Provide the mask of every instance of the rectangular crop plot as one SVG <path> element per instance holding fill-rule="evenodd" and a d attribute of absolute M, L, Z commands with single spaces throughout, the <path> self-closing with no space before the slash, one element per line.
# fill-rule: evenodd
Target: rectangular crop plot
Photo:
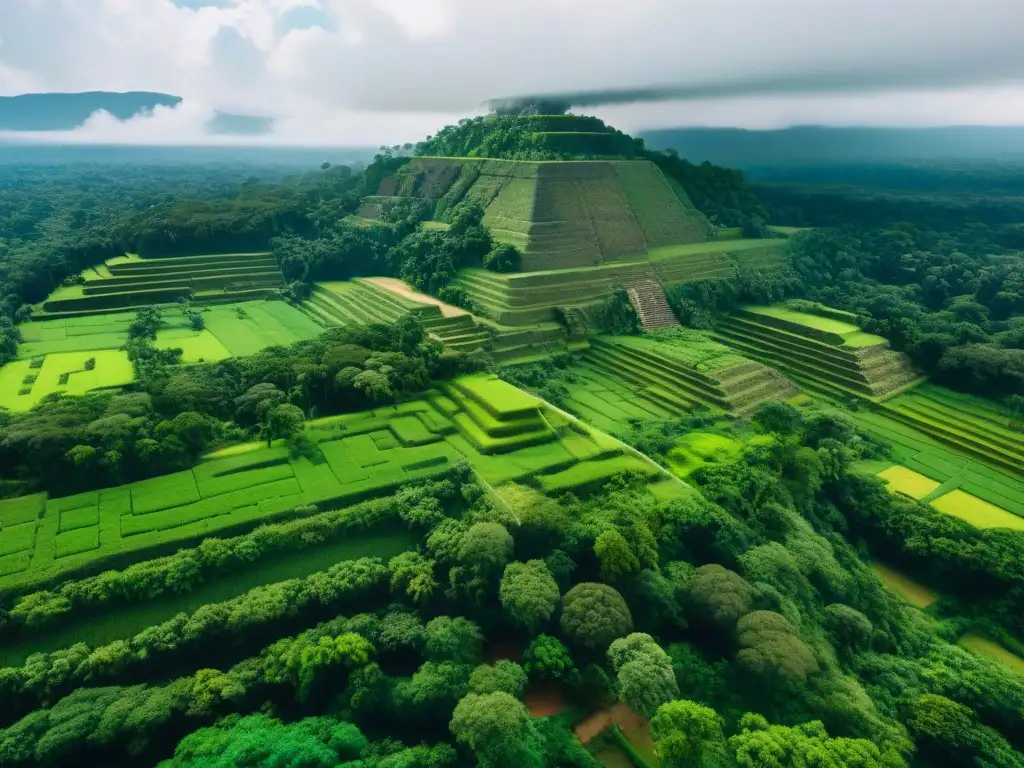
<path fill-rule="evenodd" d="M 94 526 L 65 532 L 57 534 L 55 545 L 55 558 L 61 558 L 93 550 L 99 548 L 99 526 Z"/>
<path fill-rule="evenodd" d="M 33 521 L 14 526 L 5 526 L 0 533 L 0 557 L 20 552 L 30 552 L 35 546 L 36 529 L 37 523 Z"/>
<path fill-rule="evenodd" d="M 919 499 L 923 498 L 939 487 L 939 483 L 927 477 L 902 466 L 894 466 L 879 473 L 877 476 L 887 481 L 890 489 L 896 492 L 902 493 L 914 499 Z"/>
<path fill-rule="evenodd" d="M 940 512 L 959 518 L 978 528 L 1008 528 L 1024 532 L 1024 519 L 959 489 L 955 489 L 931 502 L 932 506 Z"/>
<path fill-rule="evenodd" d="M 126 537 L 154 531 L 163 531 L 209 518 L 230 514 L 234 510 L 256 505 L 262 501 L 284 496 L 296 496 L 301 493 L 297 482 L 293 477 L 267 484 L 255 486 L 224 494 L 192 503 L 146 514 L 135 514 L 121 518 L 121 534 Z"/>
<path fill-rule="evenodd" d="M 46 493 L 40 493 L 28 496 L 12 499 L 0 500 L 0 525 L 3 529 L 39 519 L 44 509 L 46 502 Z"/>
<path fill-rule="evenodd" d="M 405 446 L 414 446 L 439 441 L 439 436 L 429 431 L 422 421 L 412 414 L 392 419 L 389 426 L 401 444 Z"/>
<path fill-rule="evenodd" d="M 115 519 L 123 515 L 131 514 L 132 510 L 130 487 L 122 487 L 107 489 L 100 492 L 98 502 L 101 518 Z"/>
<path fill-rule="evenodd" d="M 343 442 L 358 465 L 363 469 L 388 463 L 388 458 L 378 450 L 370 434 L 364 434 L 346 438 Z"/>
<path fill-rule="evenodd" d="M 197 333 L 191 331 L 187 337 L 181 337 L 176 334 L 160 332 L 154 346 L 160 349 L 182 349 L 181 363 L 214 362 L 226 359 L 232 356 L 220 339 L 207 329 Z"/>
<path fill-rule="evenodd" d="M 537 478 L 543 490 L 549 493 L 555 493 L 577 489 L 605 481 L 622 472 L 638 472 L 648 475 L 654 474 L 656 470 L 643 461 L 632 456 L 623 455 L 601 460 L 581 462 L 566 470 L 550 475 L 541 476 Z"/>
<path fill-rule="evenodd" d="M 201 498 L 206 498 L 250 487 L 293 477 L 293 472 L 291 466 L 285 463 L 227 474 L 221 476 L 202 476 L 196 475 L 196 483 Z"/>
<path fill-rule="evenodd" d="M 967 649 L 999 661 L 1019 674 L 1024 676 L 1024 659 L 995 642 L 975 633 L 966 633 L 958 640 L 957 644 Z"/>
<path fill-rule="evenodd" d="M 95 505 L 81 508 L 65 510 L 60 512 L 60 522 L 59 531 L 64 532 L 86 527 L 98 525 L 99 521 L 99 508 Z"/>
<path fill-rule="evenodd" d="M 337 441 L 319 445 L 320 449 L 339 482 L 344 485 L 367 479 L 370 474 L 359 465 L 344 441 Z"/>
<path fill-rule="evenodd" d="M 192 470 L 184 471 L 137 482 L 131 485 L 133 514 L 137 516 L 198 501 L 200 496 Z"/>
<path fill-rule="evenodd" d="M 7 576 L 12 576 L 28 570 L 31 560 L 31 555 L 28 551 L 0 556 L 0 578 Z"/>
<path fill-rule="evenodd" d="M 341 492 L 341 486 L 330 465 L 325 461 L 317 464 L 304 457 L 298 459 L 292 463 L 294 475 L 303 493 L 328 498 Z"/>
<path fill-rule="evenodd" d="M 503 420 L 526 416 L 537 411 L 538 405 L 537 399 L 508 383 L 503 381 L 492 375 L 462 376 L 454 381 L 456 388 L 475 400 L 496 417 Z"/>

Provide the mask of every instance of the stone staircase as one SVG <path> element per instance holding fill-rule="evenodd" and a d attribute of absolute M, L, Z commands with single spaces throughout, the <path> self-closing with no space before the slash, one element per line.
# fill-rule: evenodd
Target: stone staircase
<path fill-rule="evenodd" d="M 628 284 L 627 291 L 631 302 L 639 315 L 643 328 L 650 330 L 679 326 L 678 320 L 669 305 L 662 286 L 654 280 L 639 280 Z"/>

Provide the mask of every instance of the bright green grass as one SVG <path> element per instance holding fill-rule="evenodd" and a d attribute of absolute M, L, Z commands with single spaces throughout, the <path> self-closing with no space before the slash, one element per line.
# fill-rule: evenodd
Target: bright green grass
<path fill-rule="evenodd" d="M 7 364 L 0 371 L 0 405 L 17 412 L 28 410 L 48 394 L 55 392 L 77 395 L 99 388 L 124 386 L 133 380 L 133 370 L 125 352 L 118 350 L 98 350 L 82 352 L 69 352 L 46 355 L 42 368 L 30 369 L 30 360 L 18 360 Z M 84 370 L 85 362 L 91 358 L 96 358 L 95 368 L 90 371 Z M 30 374 L 36 376 L 35 382 L 29 385 L 23 384 L 24 378 Z M 66 384 L 59 384 L 63 373 L 71 373 Z M 19 394 L 23 387 L 30 387 L 30 394 Z"/>
<path fill-rule="evenodd" d="M 132 484 L 132 514 L 142 515 L 159 510 L 182 506 L 199 500 L 200 497 L 193 471 L 185 471 L 141 481 Z"/>
<path fill-rule="evenodd" d="M 36 529 L 37 525 L 35 521 L 5 527 L 0 533 L 0 557 L 33 550 L 35 543 Z"/>
<path fill-rule="evenodd" d="M 783 320 L 811 328 L 842 336 L 861 333 L 860 328 L 856 325 L 829 318 L 776 306 L 746 306 L 744 310 L 756 314 Z M 875 337 L 882 341 L 881 337 Z"/>
<path fill-rule="evenodd" d="M 0 588 L 52 578 L 110 556 L 144 551 L 169 542 L 188 542 L 222 529 L 248 527 L 284 516 L 293 516 L 295 507 L 310 505 L 340 505 L 392 490 L 409 481 L 442 472 L 464 456 L 446 441 L 408 448 L 402 446 L 378 453 L 387 460 L 364 471 L 346 452 L 347 464 L 334 460 L 352 438 L 321 443 L 322 463 L 314 464 L 305 459 L 279 463 L 287 448 L 262 449 L 204 462 L 192 472 L 177 473 L 108 491 L 49 501 L 30 561 L 19 553 L 0 561 Z M 98 505 L 100 526 L 73 538 L 59 531 L 61 512 Z"/>
<path fill-rule="evenodd" d="M 238 443 L 234 445 L 227 446 L 203 455 L 201 460 L 205 461 L 239 455 L 259 450 L 268 446 L 262 441 L 254 441 L 252 442 Z"/>
<path fill-rule="evenodd" d="M 878 477 L 886 481 L 892 491 L 902 493 L 915 499 L 921 499 L 927 496 L 937 489 L 940 484 L 936 481 L 902 466 L 897 465 L 888 468 L 878 473 Z"/>
<path fill-rule="evenodd" d="M 59 532 L 62 533 L 68 531 L 87 527 L 99 525 L 99 509 L 98 504 L 74 509 L 63 510 L 59 513 L 60 517 Z"/>
<path fill-rule="evenodd" d="M 637 472 L 647 475 L 656 474 L 656 470 L 645 462 L 632 456 L 622 455 L 606 459 L 582 462 L 568 469 L 549 475 L 543 475 L 537 478 L 543 490 L 549 493 L 558 493 L 578 489 L 605 481 L 622 472 Z"/>
<path fill-rule="evenodd" d="M 937 600 L 939 596 L 936 592 L 913 580 L 904 574 L 880 562 L 876 561 L 871 565 L 882 581 L 889 589 L 915 606 L 922 609 L 926 608 Z"/>
<path fill-rule="evenodd" d="M 479 374 L 459 377 L 454 382 L 455 388 L 476 400 L 499 419 L 505 420 L 528 415 L 537 410 L 538 402 L 536 398 L 490 374 Z"/>
<path fill-rule="evenodd" d="M 960 489 L 954 489 L 932 501 L 931 505 L 940 512 L 959 518 L 978 528 L 1007 528 L 1024 532 L 1024 519 L 988 502 L 978 498 Z"/>
<path fill-rule="evenodd" d="M 27 342 L 20 345 L 18 351 L 18 358 L 23 359 L 30 359 L 37 356 L 66 352 L 80 351 L 85 343 L 92 350 L 118 349 L 126 342 L 127 334 L 122 332 L 94 333 L 87 336 L 73 336 L 57 340 Z"/>
<path fill-rule="evenodd" d="M 675 474 L 680 477 L 685 477 L 695 470 L 707 464 L 733 461 L 743 449 L 743 444 L 726 436 L 702 432 L 693 432 L 678 438 L 668 457 L 668 463 Z"/>
<path fill-rule="evenodd" d="M 768 245 L 785 243 L 785 238 L 768 238 L 766 239 L 752 239 L 704 242 L 667 246 L 650 250 L 648 254 L 649 259 L 654 260 L 670 259 L 707 253 L 718 253 L 763 248 Z"/>
<path fill-rule="evenodd" d="M 94 526 L 87 527 L 58 533 L 55 540 L 55 558 L 58 559 L 95 550 L 99 547 L 99 526 Z"/>
<path fill-rule="evenodd" d="M 21 641 L 0 645 L 0 666 L 19 666 L 33 653 L 54 651 L 81 642 L 96 647 L 121 639 L 128 639 L 148 628 L 161 623 L 180 613 L 191 613 L 204 605 L 227 601 L 256 587 L 294 578 L 302 578 L 342 561 L 364 557 L 379 557 L 385 561 L 416 546 L 417 540 L 413 533 L 398 529 L 350 534 L 320 546 L 303 548 L 300 552 L 287 552 L 260 562 L 258 568 L 249 568 L 209 581 L 197 589 L 184 594 L 169 593 L 137 605 L 118 606 L 116 610 L 101 611 L 84 621 L 64 623 L 50 630 Z"/>
<path fill-rule="evenodd" d="M 18 359 L 0 367 L 0 405 L 15 411 L 27 411 L 48 393 L 58 391 L 72 395 L 80 395 L 95 389 L 124 386 L 133 380 L 133 373 L 125 352 L 119 350 L 128 340 L 128 327 L 136 315 L 129 312 L 22 323 L 19 327 L 26 341 L 19 347 Z M 157 333 L 157 348 L 183 348 L 183 363 L 222 360 L 232 356 L 250 355 L 272 346 L 285 346 L 317 336 L 323 329 L 298 309 L 280 301 L 257 301 L 208 307 L 202 312 L 208 328 L 198 334 L 186 327 L 185 320 L 177 310 L 168 309 L 164 311 L 165 327 Z M 29 369 L 30 359 L 44 354 L 45 362 L 41 369 Z M 85 359 L 96 358 L 96 368 L 91 371 L 82 370 Z M 62 373 L 72 373 L 66 385 L 58 384 Z M 37 375 L 32 385 L 22 383 L 28 375 Z M 32 387 L 29 394 L 19 394 L 24 387 Z M 245 313 L 244 319 L 237 316 L 238 308 Z"/>
<path fill-rule="evenodd" d="M 955 478 L 957 486 L 969 493 L 1017 515 L 1024 516 L 1024 483 L 1007 474 L 954 451 L 918 430 L 896 421 L 880 412 L 861 410 L 853 415 L 860 426 L 891 444 L 895 461 L 911 470 L 944 484 Z"/>
<path fill-rule="evenodd" d="M 181 363 L 214 362 L 226 359 L 232 356 L 228 350 L 214 334 L 207 329 L 197 333 L 193 332 L 188 338 L 158 338 L 154 346 L 162 349 L 179 348 L 183 350 Z"/>
<path fill-rule="evenodd" d="M 4 529 L 38 519 L 44 511 L 46 502 L 46 494 L 40 493 L 29 496 L 4 500 L 0 500 L 0 528 Z"/>

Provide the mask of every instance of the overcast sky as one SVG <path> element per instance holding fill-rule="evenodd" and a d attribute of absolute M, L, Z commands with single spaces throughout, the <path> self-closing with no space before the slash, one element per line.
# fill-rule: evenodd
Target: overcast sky
<path fill-rule="evenodd" d="M 731 125 L 759 128 L 811 123 L 897 125 L 1024 124 L 1024 0 L 432 0 L 0 0 L 0 95 L 45 91 L 152 90 L 181 95 L 184 105 L 123 124 L 100 114 L 76 133 L 81 139 L 170 142 L 202 141 L 202 126 L 215 109 L 276 117 L 275 140 L 286 143 L 377 144 L 414 140 L 463 115 L 482 113 L 487 99 L 536 93 L 680 86 L 718 97 L 586 107 L 624 130 L 677 125 Z"/>

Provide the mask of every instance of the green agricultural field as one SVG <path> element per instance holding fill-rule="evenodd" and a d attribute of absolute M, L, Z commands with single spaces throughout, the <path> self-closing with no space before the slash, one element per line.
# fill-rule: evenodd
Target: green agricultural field
<path fill-rule="evenodd" d="M 878 473 L 878 477 L 886 481 L 892 491 L 902 493 L 915 499 L 921 499 L 930 494 L 940 486 L 939 482 L 901 466 L 893 466 Z"/>
<path fill-rule="evenodd" d="M 669 465 L 678 476 L 684 477 L 700 467 L 716 463 L 725 463 L 735 460 L 744 448 L 743 443 L 723 435 L 704 432 L 692 432 L 677 439 L 674 447 L 669 454 Z M 756 444 L 760 438 L 754 438 L 751 443 Z"/>
<path fill-rule="evenodd" d="M 628 454 L 624 445 L 584 424 L 574 422 L 537 399 L 488 374 L 459 378 L 419 400 L 308 422 L 307 433 L 318 447 L 314 459 L 290 457 L 285 445 L 239 444 L 208 454 L 196 468 L 115 488 L 44 502 L 40 495 L 0 502 L 0 590 L 51 580 L 86 569 L 94 569 L 108 559 L 143 559 L 152 549 L 185 544 L 223 530 L 241 531 L 271 520 L 306 514 L 308 505 L 331 508 L 387 493 L 414 479 L 435 475 L 466 459 L 489 485 L 515 480 L 554 491 L 587 490 L 626 470 L 653 476 L 661 472 L 652 464 Z"/>
<path fill-rule="evenodd" d="M 886 410 L 894 418 L 917 428 L 943 443 L 969 454 L 980 461 L 1024 479 L 1024 435 L 1015 423 L 1013 414 L 996 402 L 962 394 L 934 385 L 928 384 L 913 389 L 887 402 Z"/>
<path fill-rule="evenodd" d="M 895 461 L 909 469 L 942 484 L 926 497 L 926 501 L 957 488 L 1015 515 L 1024 517 L 1024 483 L 1015 476 L 980 461 L 965 452 L 955 450 L 947 444 L 939 441 L 923 431 L 893 418 L 885 412 L 860 410 L 854 413 L 854 418 L 861 427 L 892 444 Z"/>
<path fill-rule="evenodd" d="M 1024 518 L 1013 514 L 999 507 L 956 488 L 932 500 L 931 505 L 940 512 L 959 518 L 978 528 L 1005 528 L 1024 531 Z"/>
<path fill-rule="evenodd" d="M 0 367 L 0 405 L 15 411 L 26 411 L 51 391 L 79 395 L 96 389 L 123 386 L 133 381 L 133 372 L 125 352 L 120 349 L 128 340 L 128 328 L 135 316 L 131 311 L 107 314 L 33 321 L 21 324 L 19 328 L 25 341 L 19 346 L 18 359 Z M 169 308 L 164 312 L 165 326 L 158 333 L 155 345 L 159 348 L 182 348 L 182 363 L 213 362 L 234 356 L 249 355 L 271 346 L 284 346 L 315 337 L 324 329 L 301 311 L 281 301 L 259 301 L 211 306 L 202 310 L 207 329 L 197 332 L 187 327 L 185 319 L 177 309 Z M 31 368 L 31 360 L 43 357 L 42 368 Z M 96 362 L 94 370 L 86 370 L 83 365 L 92 357 Z M 65 383 L 61 383 L 62 374 L 70 374 Z"/>
<path fill-rule="evenodd" d="M 16 412 L 27 411 L 47 395 L 57 392 L 72 395 L 79 395 L 98 388 L 120 387 L 132 382 L 134 374 L 126 353 L 119 350 L 96 350 L 81 352 L 63 352 L 46 355 L 40 368 L 31 368 L 31 360 L 16 360 L 0 368 L 0 405 Z M 95 360 L 95 367 L 90 370 L 85 367 L 88 360 Z"/>
<path fill-rule="evenodd" d="M 803 327 L 826 334 L 840 337 L 844 343 L 850 344 L 852 339 L 854 346 L 867 346 L 884 343 L 884 338 L 863 333 L 859 327 L 851 323 L 809 313 L 801 312 L 778 306 L 747 306 L 745 311 L 779 321 L 782 327 L 788 324 Z"/>
<path fill-rule="evenodd" d="M 651 249 L 647 257 L 653 261 L 657 261 L 687 257 L 711 253 L 729 253 L 760 249 L 770 245 L 777 245 L 781 247 L 783 243 L 770 239 L 751 239 L 736 241 L 702 242 L 671 245 Z"/>

